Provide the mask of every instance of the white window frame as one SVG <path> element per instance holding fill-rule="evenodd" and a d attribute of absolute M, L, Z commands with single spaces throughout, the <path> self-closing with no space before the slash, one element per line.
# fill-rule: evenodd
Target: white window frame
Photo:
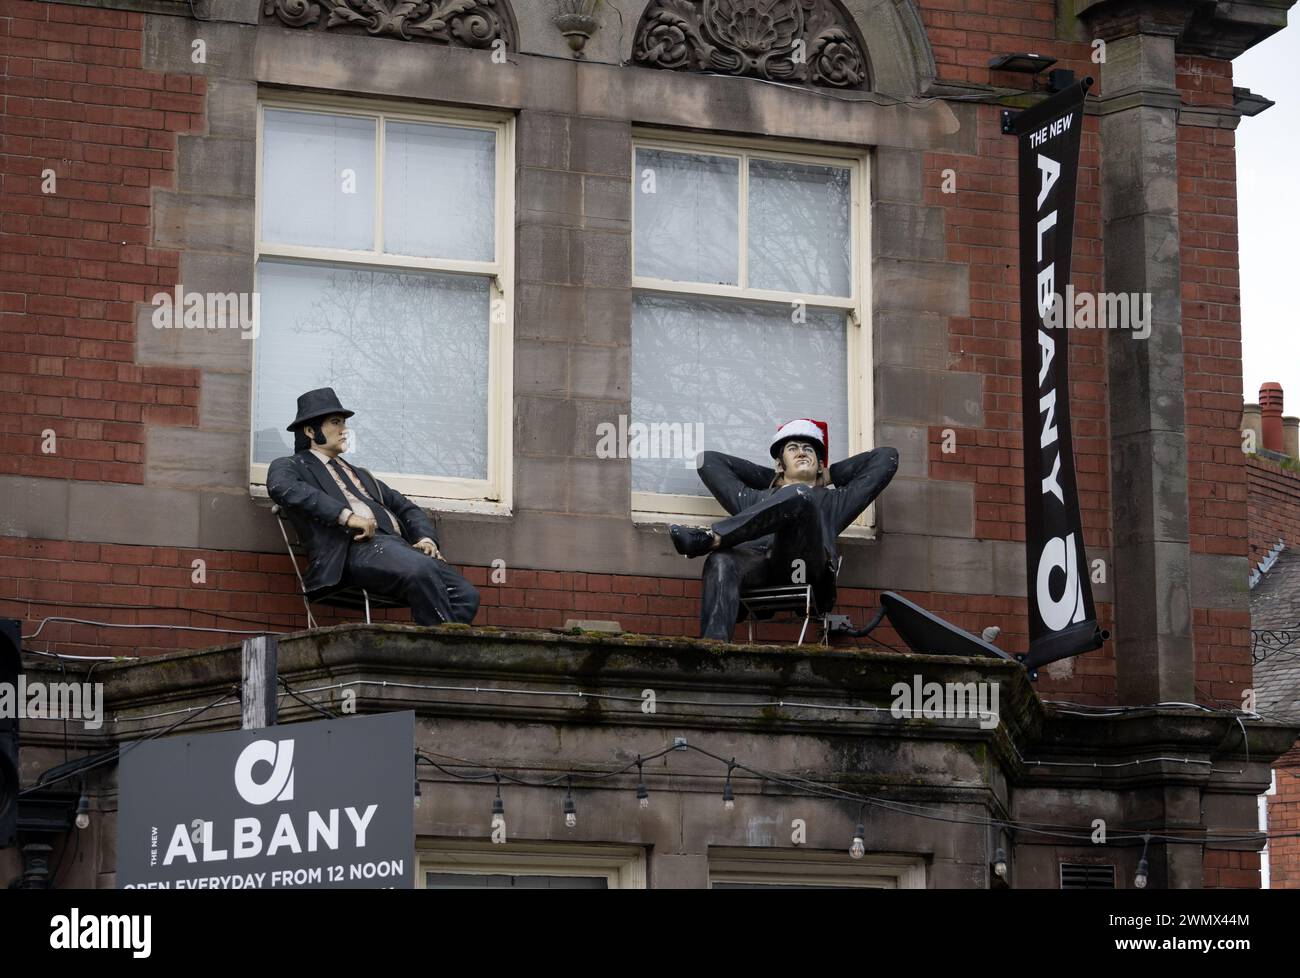
<path fill-rule="evenodd" d="M 863 859 L 853 860 L 846 851 L 726 848 L 709 847 L 709 883 L 742 883 L 756 885 L 786 885 L 833 886 L 853 888 L 926 889 L 925 859 L 915 856 L 869 853 Z"/>
<path fill-rule="evenodd" d="M 416 856 L 416 889 L 426 889 L 425 875 L 429 872 L 449 872 L 470 875 L 523 875 L 605 877 L 609 889 L 645 889 L 647 885 L 646 854 L 643 847 L 610 845 L 586 845 L 560 842 L 548 843 L 510 841 L 508 845 L 496 845 L 475 840 L 444 839 L 419 841 Z"/>
<path fill-rule="evenodd" d="M 791 142 L 683 134 L 665 135 L 659 130 L 637 129 L 633 131 L 631 170 L 632 205 L 631 290 L 705 298 L 719 297 L 782 303 L 805 302 L 810 306 L 843 310 L 846 317 L 846 356 L 849 432 L 831 433 L 831 438 L 846 437 L 849 456 L 874 448 L 872 375 L 871 268 L 868 188 L 870 184 L 870 150 L 835 149 Z M 849 168 L 851 200 L 851 295 L 841 297 L 748 288 L 748 162 L 750 158 Z M 639 148 L 730 157 L 740 160 L 738 194 L 739 282 L 736 286 L 668 280 L 636 275 L 636 206 L 641 187 L 636 155 Z M 632 521 L 639 524 L 663 524 L 724 518 L 727 514 L 713 497 L 632 491 L 631 498 Z M 874 504 L 842 535 L 869 538 L 875 537 L 875 509 Z"/>
<path fill-rule="evenodd" d="M 513 432 L 512 428 L 514 264 L 514 119 L 512 115 L 441 107 L 424 109 L 401 103 L 314 94 L 278 93 L 259 96 L 257 116 L 254 288 L 257 292 L 257 265 L 263 257 L 302 260 L 342 267 L 479 274 L 489 279 L 487 477 L 483 479 L 452 478 L 377 471 L 373 474 L 420 505 L 446 512 L 466 512 L 503 516 L 511 514 L 513 475 Z M 264 116 L 268 108 L 375 120 L 375 245 L 383 241 L 383 168 L 386 120 L 492 130 L 496 136 L 494 258 L 487 261 L 421 258 L 381 252 L 270 243 L 261 239 L 263 194 Z M 253 440 L 249 438 L 250 490 L 255 497 L 264 496 L 268 464 L 253 461 Z M 254 348 L 249 413 L 251 430 L 256 394 L 257 355 Z"/>

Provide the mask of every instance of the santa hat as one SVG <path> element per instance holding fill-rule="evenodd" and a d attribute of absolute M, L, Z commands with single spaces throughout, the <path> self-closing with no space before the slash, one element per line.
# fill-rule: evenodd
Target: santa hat
<path fill-rule="evenodd" d="M 814 444 L 822 464 L 826 464 L 828 457 L 828 426 L 826 422 L 809 419 L 796 419 L 779 426 L 770 448 L 770 454 L 774 459 L 779 458 L 785 442 L 794 439 L 804 439 Z"/>

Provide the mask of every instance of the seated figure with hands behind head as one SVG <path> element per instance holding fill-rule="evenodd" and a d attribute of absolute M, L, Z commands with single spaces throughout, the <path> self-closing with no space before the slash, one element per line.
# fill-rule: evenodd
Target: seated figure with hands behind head
<path fill-rule="evenodd" d="M 332 388 L 320 388 L 299 396 L 297 416 L 287 429 L 295 433 L 295 454 L 272 461 L 267 476 L 267 493 L 277 504 L 292 511 L 310 562 L 303 582 L 308 593 L 343 582 L 406 602 L 417 624 L 471 623 L 479 607 L 479 594 L 472 584 L 447 564 L 439 550 L 435 528 L 421 508 L 362 468 L 348 464 L 341 457 L 348 447 L 347 419 L 355 413 L 343 408 Z"/>
<path fill-rule="evenodd" d="M 856 519 L 890 482 L 898 467 L 898 452 L 885 446 L 828 465 L 828 426 L 822 421 L 799 419 L 780 426 L 769 448 L 775 469 L 713 451 L 704 451 L 699 469 L 701 480 L 731 516 L 708 527 L 670 526 L 671 539 L 678 552 L 690 558 L 707 554 L 702 578 L 701 637 L 729 641 L 739 612 L 741 590 L 803 582 L 812 585 L 818 608 L 824 613 L 833 607 L 838 559 L 836 538 Z"/>

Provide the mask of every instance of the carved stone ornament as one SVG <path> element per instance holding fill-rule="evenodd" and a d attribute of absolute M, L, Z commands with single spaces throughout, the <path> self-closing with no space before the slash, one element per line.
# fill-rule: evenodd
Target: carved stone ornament
<path fill-rule="evenodd" d="M 355 27 L 363 29 L 371 35 L 396 37 L 407 40 L 424 39 L 442 43 L 475 48 L 489 48 L 502 39 L 508 49 L 515 50 L 515 33 L 512 14 L 505 0 L 264 0 L 263 17 L 276 20 L 288 27 L 303 28 L 317 26 L 323 12 L 327 15 L 322 29 Z"/>
<path fill-rule="evenodd" d="M 632 60 L 639 65 L 676 70 L 706 71 L 844 89 L 866 88 L 869 72 L 865 51 L 854 24 L 832 0 L 651 0 L 637 27 Z"/>

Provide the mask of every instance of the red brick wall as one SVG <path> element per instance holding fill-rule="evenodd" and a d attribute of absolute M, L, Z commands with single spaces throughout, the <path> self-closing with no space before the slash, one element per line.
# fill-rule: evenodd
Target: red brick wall
<path fill-rule="evenodd" d="M 1248 514 L 1250 534 L 1250 564 L 1253 569 L 1266 557 L 1279 538 L 1284 540 L 1288 549 L 1300 547 L 1300 471 L 1284 467 L 1279 462 L 1253 455 L 1246 458 L 1246 468 L 1248 487 Z"/>
<path fill-rule="evenodd" d="M 940 80 L 985 84 L 989 82 L 1017 87 L 1023 84 L 1024 75 L 1016 76 L 1006 72 L 989 72 L 988 61 L 996 54 L 1029 50 L 1062 58 L 1088 59 L 1087 45 L 1067 45 L 1056 40 L 1055 4 L 1034 0 L 918 0 L 921 16 L 931 43 Z M 1063 63 L 1058 67 L 1076 67 Z"/>
<path fill-rule="evenodd" d="M 1204 852 L 1203 869 L 1203 886 L 1208 889 L 1259 889 L 1261 884 L 1260 865 L 1260 856 L 1258 852 L 1206 848 Z"/>
<path fill-rule="evenodd" d="M 1283 889 L 1300 889 L 1300 748 L 1295 748 L 1275 762 L 1276 794 L 1267 797 L 1267 817 L 1270 836 L 1268 859 L 1270 874 L 1270 888 Z M 1277 837 L 1281 834 L 1290 834 L 1289 838 Z"/>
<path fill-rule="evenodd" d="M 1246 466 L 1241 444 L 1242 368 L 1236 203 L 1235 137 L 1232 130 L 1186 126 L 1178 127 L 1178 168 L 1186 425 L 1189 464 L 1188 473 L 1189 518 L 1192 553 L 1241 556 L 1248 536 Z M 1197 661 L 1195 675 L 1199 699 L 1237 705 L 1251 680 L 1249 611 L 1198 607 L 1192 611 Z M 1226 107 L 1232 106 L 1232 63 L 1182 55 L 1176 59 L 1177 84 L 1185 104 Z"/>
<path fill-rule="evenodd" d="M 178 255 L 150 247 L 150 189 L 172 186 L 177 133 L 204 130 L 204 79 L 142 70 L 143 15 L 23 0 L 0 0 L 0 66 L 5 77 L 0 132 L 3 188 L 0 221 L 0 473 L 132 484 L 142 481 L 145 424 L 196 425 L 198 371 L 134 364 L 135 305 L 177 282 Z M 927 199 L 946 210 L 949 258 L 971 264 L 971 315 L 951 321 L 951 368 L 983 374 L 985 428 L 957 431 L 959 452 L 945 457 L 937 450 L 942 428 L 932 429 L 930 475 L 975 483 L 977 536 L 992 540 L 1024 540 L 1020 456 L 1014 140 L 999 133 L 997 107 L 979 108 L 976 155 L 926 154 Z M 31 622 L 79 603 L 77 616 L 134 623 L 168 620 L 241 627 L 242 620 L 213 620 L 211 610 L 253 617 L 257 625 L 295 627 L 301 621 L 286 558 L 274 555 L 206 553 L 210 581 L 221 579 L 221 593 L 189 598 L 188 563 L 180 552 L 153 548 L 113 548 L 110 562 L 99 545 L 6 539 L 0 547 L 0 600 L 0 612 L 25 614 Z M 484 569 L 468 570 L 484 591 L 483 622 L 498 625 L 556 626 L 569 617 L 616 618 L 633 631 L 696 635 L 698 581 L 516 571 L 506 587 L 491 586 Z M 1027 40 L 1079 73 L 1100 74 L 1088 42 L 1054 42 L 1053 6 L 1027 0 L 925 0 L 921 8 L 943 79 L 990 81 L 986 63 L 990 52 L 1025 49 Z M 1078 331 L 1071 338 L 1071 401 L 1086 543 L 1096 551 L 1110 545 L 1104 341 L 1099 332 Z M 1086 119 L 1075 231 L 1073 284 L 1083 290 L 1102 286 L 1097 122 Z M 1007 597 L 915 594 L 930 609 L 973 631 L 998 622 L 1003 648 L 1024 652 L 1025 600 Z M 1201 385 L 1188 419 L 1212 456 L 1221 446 L 1219 387 L 1234 368 L 1228 347 L 1188 352 Z M 1044 694 L 1096 703 L 1114 699 L 1114 663 L 1103 650 L 1074 660 L 1070 677 L 1040 681 Z M 66 640 L 79 649 L 207 644 L 208 635 L 183 638 L 161 633 L 100 634 L 69 625 Z M 1231 656 L 1245 648 L 1238 622 L 1207 611 L 1198 627 L 1198 656 Z M 1208 96 L 1222 100 L 1223 75 L 1189 62 L 1179 76 L 1190 97 L 1202 97 L 1199 82 L 1212 77 Z M 1193 246 L 1185 267 L 1220 269 L 1200 252 L 1224 252 L 1236 239 L 1222 238 Z M 875 604 L 874 592 L 845 590 L 841 607 L 859 623 Z M 1189 201 L 1211 219 L 1228 184 L 1192 189 Z M 1187 143 L 1199 153 L 1206 138 L 1218 158 L 1232 149 L 1219 132 L 1194 130 Z M 1202 526 L 1210 553 L 1231 542 L 1220 521 Z M 957 195 L 940 194 L 941 169 L 957 170 Z M 40 174 L 49 167 L 58 175 L 58 194 L 41 194 Z M 173 609 L 158 619 L 131 609 L 93 608 L 126 604 Z M 58 436 L 58 454 L 41 453 L 41 433 L 48 429 Z M 1201 472 L 1199 485 L 1221 485 L 1212 472 Z M 1217 305 L 1197 328 L 1213 330 Z M 1223 182 L 1219 173 L 1196 173 L 1195 178 Z M 51 624 L 41 637 L 62 634 Z"/>
<path fill-rule="evenodd" d="M 143 14 L 19 0 L 0 0 L 0 72 L 5 106 L 0 118 L 3 193 L 0 197 L 0 348 L 5 360 L 0 377 L 0 474 L 141 484 L 145 423 L 197 424 L 198 370 L 134 364 L 135 304 L 176 283 L 179 255 L 149 247 L 151 187 L 172 186 L 177 133 L 202 129 L 205 78 L 143 71 L 141 65 Z M 43 431 L 55 432 L 58 452 L 42 453 Z M 54 171 L 56 193 L 42 193 L 43 172 Z"/>
<path fill-rule="evenodd" d="M 306 628 L 305 615 L 289 559 L 286 555 L 37 540 L 0 536 L 0 616 L 24 618 L 24 634 L 32 634 L 44 617 L 59 616 L 120 625 L 167 624 L 255 631 L 294 631 Z M 504 581 L 493 581 L 491 568 L 459 567 L 481 592 L 482 604 L 475 624 L 499 627 L 560 628 L 567 619 L 615 619 L 629 632 L 673 636 L 698 636 L 699 580 L 508 569 Z M 75 654 L 145 654 L 214 645 L 236 640 L 238 635 L 49 622 L 26 648 Z M 1025 620 L 1023 599 L 903 592 L 976 634 L 989 623 Z M 860 625 L 879 604 L 879 591 L 843 589 L 838 609 Z M 792 641 L 799 631 L 796 624 L 759 624 L 757 640 Z M 312 609 L 320 624 L 359 620 L 361 614 L 318 607 Z M 875 633 L 882 642 L 903 649 L 901 639 L 886 624 Z M 371 615 L 380 620 L 410 621 L 408 612 L 395 610 Z M 1009 647 L 1025 647 L 1025 635 L 1011 631 Z M 1095 683 L 1079 689 L 1100 694 Z M 200 582 L 194 561 L 203 561 Z M 878 647 L 866 640 L 858 640 L 864 648 Z"/>

